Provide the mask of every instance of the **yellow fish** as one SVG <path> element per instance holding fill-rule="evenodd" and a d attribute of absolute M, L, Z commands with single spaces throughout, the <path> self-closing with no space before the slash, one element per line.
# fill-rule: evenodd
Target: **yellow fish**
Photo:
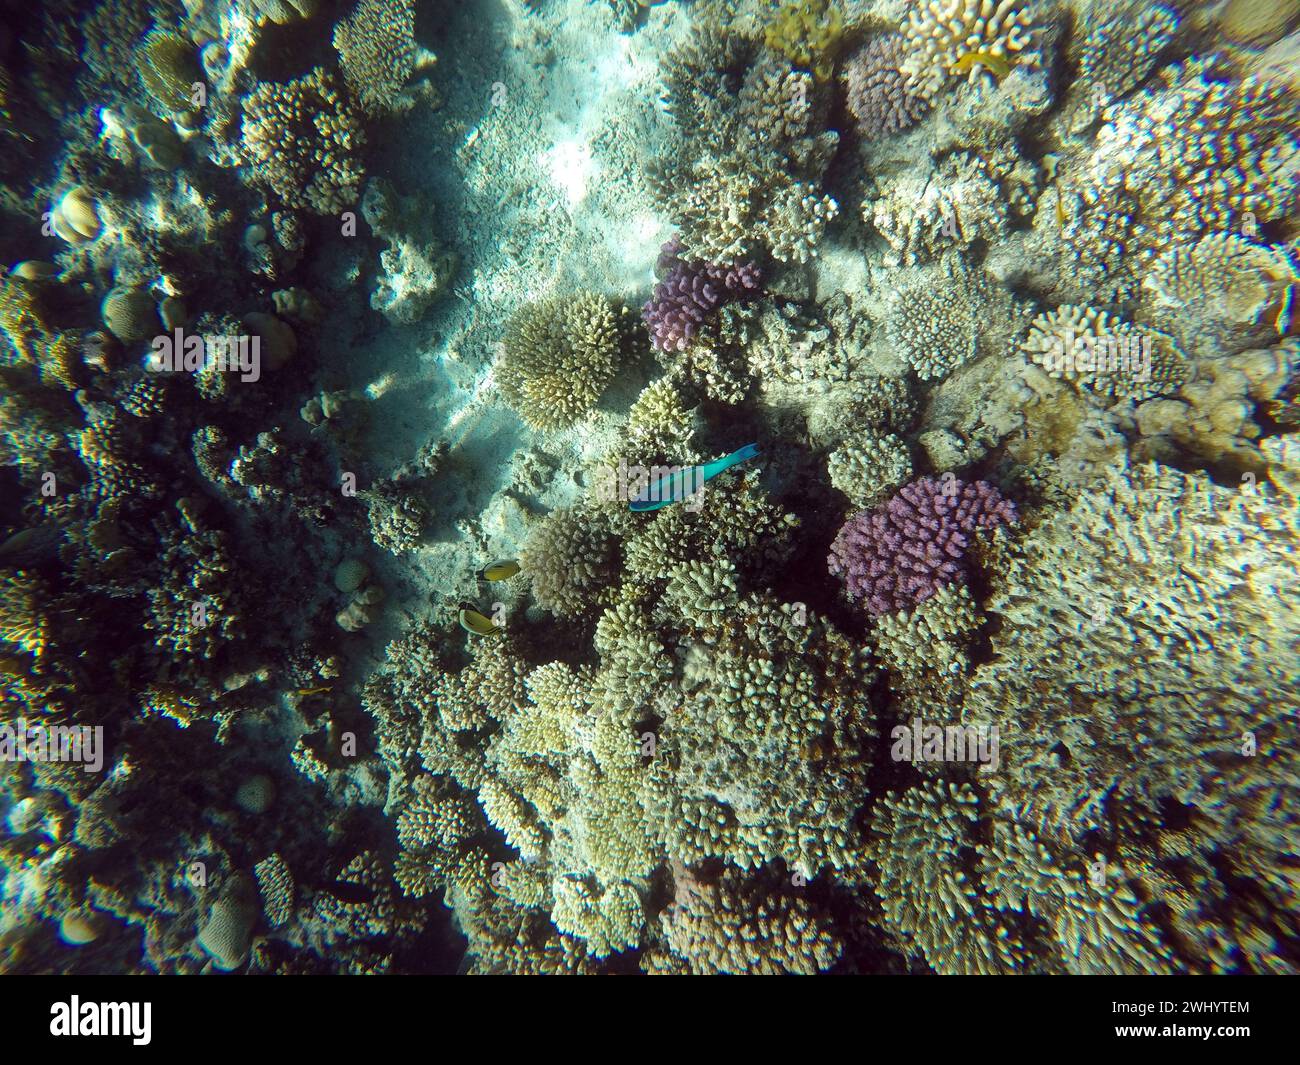
<path fill-rule="evenodd" d="M 489 618 L 467 603 L 461 603 L 459 610 L 458 619 L 461 627 L 472 634 L 486 636 L 498 634 L 503 631 L 501 627 L 497 625 Z"/>
<path fill-rule="evenodd" d="M 295 694 L 302 696 L 310 696 L 323 693 L 331 690 L 332 686 L 328 684 L 322 686 L 316 687 L 297 689 Z"/>
<path fill-rule="evenodd" d="M 507 560 L 493 563 L 480 570 L 478 574 L 478 580 L 491 582 L 508 579 L 519 573 L 521 568 L 517 560 Z"/>
<path fill-rule="evenodd" d="M 990 71 L 999 82 L 1009 74 L 1016 62 L 1006 57 L 989 51 L 976 51 L 964 54 L 951 66 L 951 73 L 960 75 L 967 73 L 978 63 Z"/>

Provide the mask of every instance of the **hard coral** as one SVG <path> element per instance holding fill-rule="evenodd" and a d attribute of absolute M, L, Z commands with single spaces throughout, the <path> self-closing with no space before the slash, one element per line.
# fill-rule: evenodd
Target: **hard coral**
<path fill-rule="evenodd" d="M 331 74 L 319 68 L 304 77 L 285 83 L 261 83 L 244 98 L 242 141 L 256 181 L 271 190 L 284 205 L 329 215 L 355 204 L 363 174 L 359 153 L 366 140 L 362 126 Z"/>
<path fill-rule="evenodd" d="M 870 614 L 879 615 L 925 601 L 943 586 L 963 579 L 963 561 L 973 533 L 1017 521 L 1015 506 L 985 481 L 966 483 L 947 476 L 921 478 L 903 487 L 889 501 L 854 516 L 838 531 L 827 562 L 831 573 L 844 579 L 850 599 L 861 599 Z"/>
<path fill-rule="evenodd" d="M 544 430 L 563 428 L 590 412 L 615 375 L 629 331 L 626 309 L 595 293 L 580 293 L 527 305 L 510 321 L 497 370 L 497 382 L 504 396 L 532 428 Z"/>
<path fill-rule="evenodd" d="M 350 15 L 336 24 L 332 42 L 339 54 L 344 80 L 361 109 L 369 115 L 377 115 L 390 108 L 415 69 L 417 54 L 414 37 L 415 17 L 413 0 L 361 0 Z"/>
<path fill-rule="evenodd" d="M 917 91 L 910 77 L 901 70 L 906 44 L 899 34 L 886 34 L 874 37 L 846 60 L 843 73 L 848 111 L 853 116 L 859 135 L 866 139 L 873 139 L 909 128 L 922 118 L 929 109 L 929 101 Z"/>
<path fill-rule="evenodd" d="M 722 265 L 700 261 L 681 260 L 681 242 L 675 238 L 663 247 L 659 262 L 666 274 L 656 287 L 651 299 L 641 310 L 655 347 L 661 350 L 680 351 L 685 349 L 700 329 L 706 326 L 723 303 L 755 292 L 759 286 L 759 268 L 753 263 Z"/>
<path fill-rule="evenodd" d="M 829 79 L 833 71 L 835 50 L 839 42 L 843 28 L 843 15 L 831 0 L 793 0 L 780 8 L 766 30 L 764 40 L 768 47 L 783 54 L 798 68 L 810 71 L 821 81 Z"/>

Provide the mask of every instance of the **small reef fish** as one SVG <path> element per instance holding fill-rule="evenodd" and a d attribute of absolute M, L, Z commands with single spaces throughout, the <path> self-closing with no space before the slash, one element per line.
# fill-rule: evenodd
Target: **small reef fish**
<path fill-rule="evenodd" d="M 986 51 L 975 51 L 963 55 L 951 66 L 951 73 L 958 75 L 968 73 L 977 63 L 989 70 L 999 82 L 1009 74 L 1015 62 L 1007 57 Z"/>
<path fill-rule="evenodd" d="M 327 684 L 322 686 L 297 689 L 295 693 L 299 696 L 306 697 L 324 693 L 332 690 L 332 685 Z"/>
<path fill-rule="evenodd" d="M 458 619 L 462 628 L 474 635 L 485 636 L 499 634 L 503 629 L 468 603 L 461 603 L 459 610 Z"/>
<path fill-rule="evenodd" d="M 634 511 L 651 511 L 687 498 L 698 492 L 705 482 L 731 467 L 758 455 L 758 444 L 750 444 L 724 457 L 706 464 L 677 470 L 656 481 L 630 501 L 630 509 Z"/>
<path fill-rule="evenodd" d="M 480 570 L 477 577 L 481 581 L 492 582 L 511 578 L 520 572 L 520 566 L 517 560 L 507 560 L 493 563 Z"/>

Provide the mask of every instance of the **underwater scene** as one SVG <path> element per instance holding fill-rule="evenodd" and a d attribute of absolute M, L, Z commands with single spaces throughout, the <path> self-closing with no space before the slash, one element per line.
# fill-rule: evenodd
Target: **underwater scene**
<path fill-rule="evenodd" d="M 0 974 L 1295 974 L 1300 961 L 1300 0 L 0 0 Z"/>

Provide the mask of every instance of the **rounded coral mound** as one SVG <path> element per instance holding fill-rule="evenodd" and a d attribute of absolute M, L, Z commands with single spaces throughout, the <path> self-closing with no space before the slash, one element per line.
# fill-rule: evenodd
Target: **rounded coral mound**
<path fill-rule="evenodd" d="M 901 68 L 906 52 L 905 42 L 899 34 L 888 34 L 874 37 L 845 61 L 844 78 L 847 107 L 861 136 L 873 139 L 909 128 L 922 118 L 929 108 L 929 103 Z"/>
<path fill-rule="evenodd" d="M 1016 521 L 1016 507 L 987 482 L 962 483 L 954 478 L 923 477 L 905 486 L 887 502 L 853 517 L 842 527 L 833 542 L 828 560 L 830 572 L 844 580 L 850 599 L 861 599 L 869 612 L 877 616 L 924 601 L 946 585 L 959 581 L 964 573 L 962 563 L 973 532 Z"/>
<path fill-rule="evenodd" d="M 574 615 L 594 602 L 602 590 L 610 585 L 617 572 L 618 542 L 597 512 L 566 508 L 554 512 L 534 528 L 525 544 L 521 557 L 522 568 L 531 574 L 534 595 L 539 605 L 559 616 Z"/>
<path fill-rule="evenodd" d="M 567 427 L 592 410 L 617 370 L 628 330 L 626 311 L 598 293 L 580 293 L 527 305 L 509 324 L 496 379 L 504 397 L 533 429 L 550 430 Z"/>

